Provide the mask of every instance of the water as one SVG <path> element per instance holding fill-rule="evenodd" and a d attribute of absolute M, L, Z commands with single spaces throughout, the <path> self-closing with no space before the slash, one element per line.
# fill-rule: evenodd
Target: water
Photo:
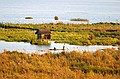
<path fill-rule="evenodd" d="M 54 20 L 54 16 L 59 16 L 59 20 L 64 22 L 66 23 L 70 22 L 69 20 L 73 18 L 82 18 L 89 19 L 90 21 L 90 23 L 99 22 L 120 22 L 120 0 L 0 0 L 0 22 L 4 22 L 19 23 L 42 23 L 57 22 Z M 26 15 L 27 16 L 31 16 L 34 18 L 31 20 L 25 20 Z"/>
<path fill-rule="evenodd" d="M 0 41 L 0 52 L 3 52 L 4 50 L 5 48 L 5 50 L 14 51 L 18 51 L 28 53 L 32 54 L 30 53 L 35 53 L 44 54 L 46 52 L 51 52 L 55 53 L 58 52 L 56 53 L 62 52 L 62 50 L 58 50 L 54 51 L 55 50 L 50 50 L 48 49 L 53 49 L 55 47 L 58 49 L 62 49 L 64 44 L 62 43 L 57 43 L 51 42 L 51 45 L 45 46 L 47 45 L 31 45 L 30 43 L 18 42 L 10 42 Z M 95 51 L 101 49 L 109 48 L 113 48 L 118 49 L 118 47 L 116 46 L 96 46 L 98 45 L 92 46 L 85 46 L 73 45 L 65 44 L 65 51 L 70 51 L 74 50 L 82 52 L 85 51 Z"/>

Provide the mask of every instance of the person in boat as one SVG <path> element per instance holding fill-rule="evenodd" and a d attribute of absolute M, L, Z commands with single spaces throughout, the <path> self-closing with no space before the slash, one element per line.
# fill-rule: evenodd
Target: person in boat
<path fill-rule="evenodd" d="M 55 46 L 54 49 L 55 50 L 56 50 Z"/>
<path fill-rule="evenodd" d="M 63 50 L 65 50 L 65 43 L 63 46 Z"/>

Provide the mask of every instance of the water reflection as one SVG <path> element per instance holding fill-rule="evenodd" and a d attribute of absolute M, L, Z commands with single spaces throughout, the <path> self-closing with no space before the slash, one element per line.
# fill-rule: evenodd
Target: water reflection
<path fill-rule="evenodd" d="M 57 49 L 63 49 L 64 43 L 57 43 L 51 42 L 51 45 L 31 45 L 30 43 L 18 42 L 10 42 L 0 41 L 0 52 L 3 52 L 4 50 L 5 49 L 11 51 L 15 51 L 16 50 L 21 52 L 30 53 L 37 53 L 42 54 L 46 52 L 51 52 L 55 53 L 58 52 L 56 53 L 61 52 L 64 50 L 48 50 L 50 49 L 54 49 L 54 47 Z M 90 46 L 85 46 L 73 45 L 65 44 L 65 51 L 73 51 L 71 50 L 82 51 L 80 52 L 85 51 L 95 51 L 99 49 L 112 48 L 118 49 L 118 47 L 116 46 L 96 46 L 98 45 Z"/>

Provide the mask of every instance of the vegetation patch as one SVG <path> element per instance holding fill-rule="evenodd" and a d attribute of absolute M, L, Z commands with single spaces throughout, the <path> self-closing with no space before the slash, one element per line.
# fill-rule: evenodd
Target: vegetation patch
<path fill-rule="evenodd" d="M 25 19 L 33 19 L 33 17 L 32 16 L 29 16 L 25 17 Z"/>
<path fill-rule="evenodd" d="M 49 40 L 41 39 L 37 40 L 33 40 L 30 42 L 31 44 L 40 45 L 50 45 Z"/>
<path fill-rule="evenodd" d="M 70 19 L 70 21 L 90 21 L 87 19 L 76 18 L 74 19 Z"/>
<path fill-rule="evenodd" d="M 95 52 L 88 52 L 84 51 L 83 53 L 74 51 L 68 52 L 62 51 L 64 52 L 58 53 L 47 53 L 42 55 L 36 54 L 27 54 L 15 51 L 11 52 L 9 51 L 5 51 L 2 53 L 0 53 L 0 79 L 43 79 L 41 78 L 46 79 L 119 79 L 120 77 L 120 50 L 110 49 L 105 49 L 104 51 L 100 50 L 99 50 Z"/>
<path fill-rule="evenodd" d="M 36 29 L 50 29 L 51 33 L 52 32 L 51 36 L 51 40 L 56 42 L 59 43 L 67 43 L 77 45 L 116 45 L 114 46 L 120 45 L 120 41 L 119 43 L 120 37 L 120 24 L 118 23 L 103 23 L 87 24 L 67 24 L 61 23 L 53 24 L 55 23 L 43 24 L 20 24 L 4 23 L 0 23 L 0 40 L 11 41 L 15 41 L 30 42 L 37 39 L 37 36 L 35 34 Z"/>

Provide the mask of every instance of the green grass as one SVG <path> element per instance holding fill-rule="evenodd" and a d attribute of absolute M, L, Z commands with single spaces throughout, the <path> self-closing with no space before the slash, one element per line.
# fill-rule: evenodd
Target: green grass
<path fill-rule="evenodd" d="M 42 29 L 46 28 L 51 30 L 52 34 L 51 35 L 51 40 L 57 42 L 62 43 L 66 43 L 80 45 L 120 45 L 120 24 L 114 23 L 105 23 L 89 24 L 67 24 L 59 23 L 55 24 L 51 23 L 47 24 L 18 24 L 4 23 L 0 23 L 0 28 L 1 26 L 0 33 L 0 40 L 13 41 L 17 41 L 30 42 L 37 39 L 35 34 L 34 34 L 36 30 L 34 29 Z M 111 31 L 112 30 L 114 31 Z"/>
<path fill-rule="evenodd" d="M 15 41 L 22 42 L 20 41 L 25 42 L 29 42 L 34 39 L 36 39 L 36 37 L 34 33 L 36 32 L 34 31 L 23 29 L 0 29 L 0 40 L 3 40 L 11 42 Z"/>

